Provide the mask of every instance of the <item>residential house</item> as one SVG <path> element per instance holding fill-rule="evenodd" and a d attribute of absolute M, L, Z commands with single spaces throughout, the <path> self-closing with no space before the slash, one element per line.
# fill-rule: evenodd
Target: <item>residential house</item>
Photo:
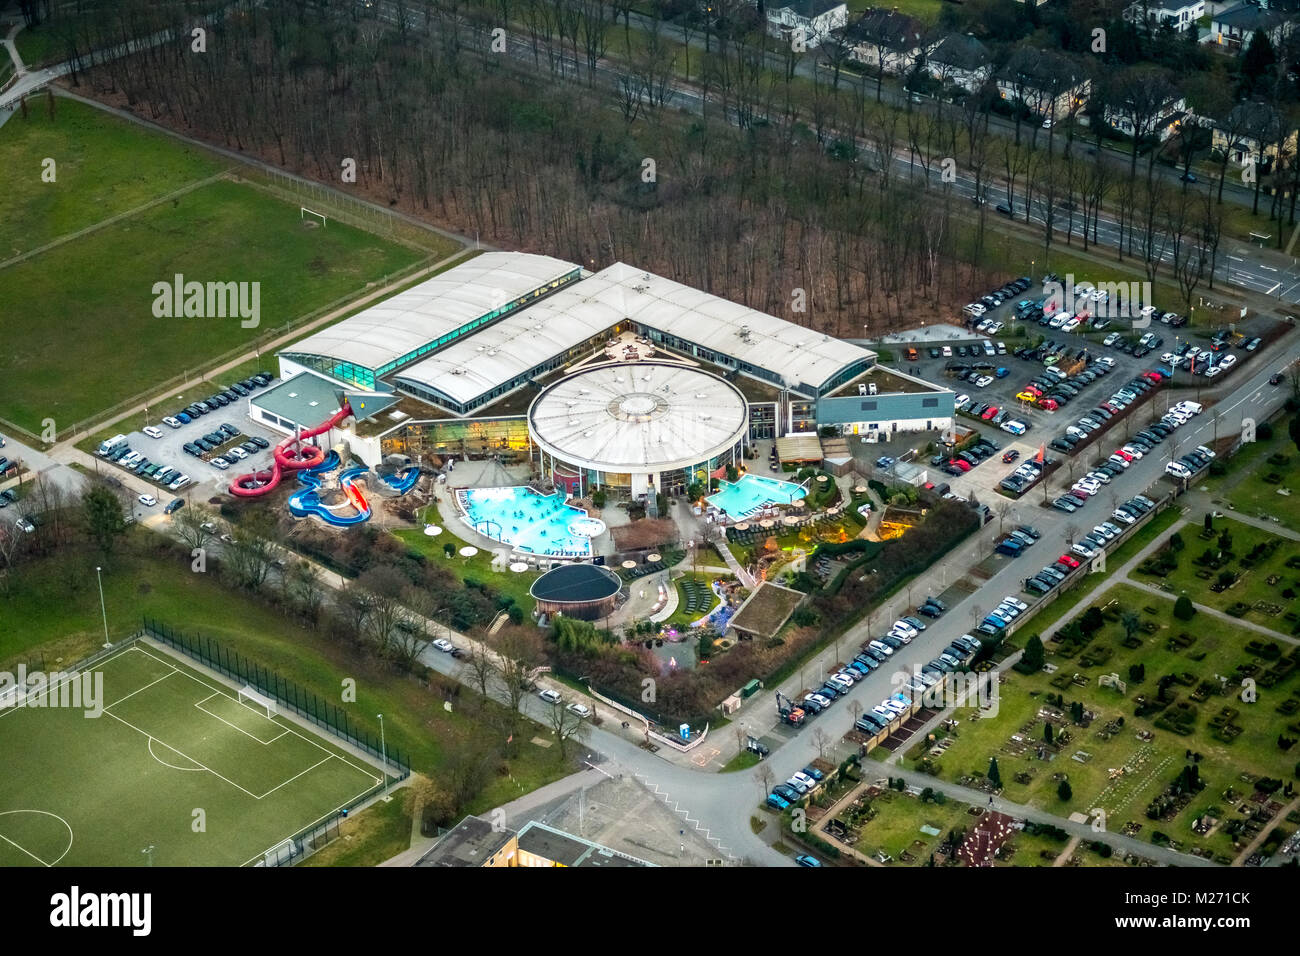
<path fill-rule="evenodd" d="M 1296 16 L 1250 2 L 1242 2 L 1221 11 L 1213 16 L 1211 26 L 1211 41 L 1227 52 L 1235 53 L 1243 51 L 1256 31 L 1264 31 L 1276 48 L 1296 27 Z"/>
<path fill-rule="evenodd" d="M 1185 99 L 1180 95 L 1172 94 L 1151 119 L 1149 127 L 1142 132 L 1144 137 L 1155 136 L 1162 143 L 1177 131 L 1182 123 L 1190 117 Z M 1135 135 L 1132 109 L 1107 105 L 1103 112 L 1103 121 L 1116 131 L 1130 137 Z"/>
<path fill-rule="evenodd" d="M 766 10 L 769 34 L 780 39 L 791 42 L 801 40 L 804 46 L 811 49 L 820 45 L 835 31 L 844 28 L 847 22 L 847 8 L 843 0 L 789 0 L 783 6 L 771 5 Z"/>
<path fill-rule="evenodd" d="M 992 69 L 992 56 L 987 46 L 970 34 L 951 33 L 926 55 L 925 66 L 930 75 L 945 85 L 951 84 L 973 92 L 988 82 Z"/>
<path fill-rule="evenodd" d="M 1177 31 L 1182 32 L 1194 26 L 1206 13 L 1206 0 L 1138 0 L 1124 10 L 1124 17 L 1131 22 L 1141 22 L 1144 17 L 1149 25 L 1153 27 L 1163 24 L 1167 24 Z"/>
<path fill-rule="evenodd" d="M 518 831 L 472 816 L 468 816 L 455 827 L 440 837 L 434 845 L 413 864 L 418 867 L 476 868 L 493 867 L 650 867 L 654 864 L 535 821 L 528 822 Z"/>
<path fill-rule="evenodd" d="M 872 70 L 892 74 L 906 73 L 913 68 L 924 49 L 923 24 L 914 18 L 892 9 L 869 9 L 845 29 L 844 38 L 851 59 L 868 67 Z"/>
<path fill-rule="evenodd" d="M 1243 168 L 1253 162 L 1268 165 L 1277 158 L 1280 139 L 1284 156 L 1296 156 L 1297 132 L 1294 128 L 1283 135 L 1279 127 L 1281 120 L 1277 112 L 1267 104 L 1257 101 L 1248 101 L 1235 105 L 1222 120 L 1212 124 L 1211 148 L 1220 153 L 1227 152 L 1229 161 Z"/>
<path fill-rule="evenodd" d="M 1058 121 L 1078 113 L 1086 103 L 1091 91 L 1091 83 L 1080 67 L 1060 52 L 1023 47 L 1013 54 L 1005 67 L 996 74 L 995 79 L 1000 97 L 1012 103 L 1022 103 L 1030 112 L 1047 120 Z"/>

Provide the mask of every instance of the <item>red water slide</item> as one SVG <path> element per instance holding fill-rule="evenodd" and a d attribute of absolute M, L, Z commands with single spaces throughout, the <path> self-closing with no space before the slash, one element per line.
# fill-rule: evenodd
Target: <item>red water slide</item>
<path fill-rule="evenodd" d="M 273 469 L 240 475 L 234 478 L 229 487 L 230 493 L 243 497 L 255 497 L 267 494 L 277 487 L 285 473 L 319 466 L 324 460 L 326 451 L 314 445 L 303 446 L 303 441 L 328 431 L 353 414 L 349 404 L 345 401 L 341 409 L 320 425 L 284 439 L 273 447 Z"/>

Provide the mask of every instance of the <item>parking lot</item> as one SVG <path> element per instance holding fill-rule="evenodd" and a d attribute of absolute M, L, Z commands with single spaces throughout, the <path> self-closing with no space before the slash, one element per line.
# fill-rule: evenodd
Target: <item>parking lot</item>
<path fill-rule="evenodd" d="M 248 403 L 252 397 L 266 390 L 261 387 L 248 396 L 175 428 L 156 421 L 152 427 L 160 431 L 160 437 L 154 438 L 137 430 L 126 434 L 128 447 L 154 463 L 173 468 L 190 477 L 190 483 L 173 492 L 150 481 L 156 490 L 152 492 L 162 506 L 174 496 L 193 494 L 205 496 L 225 487 L 235 475 L 271 467 L 271 448 L 284 437 L 250 419 Z M 229 444 L 237 445 L 254 437 L 263 439 L 270 447 L 248 454 L 245 460 L 232 462 L 228 469 L 222 470 L 201 459 L 186 452 L 183 446 L 219 429 L 224 422 L 233 425 L 242 434 Z M 170 416 L 181 409 L 166 409 L 165 415 Z M 106 462 L 108 468 L 116 470 L 121 466 Z M 268 388 L 277 383 L 279 379 L 273 379 Z"/>

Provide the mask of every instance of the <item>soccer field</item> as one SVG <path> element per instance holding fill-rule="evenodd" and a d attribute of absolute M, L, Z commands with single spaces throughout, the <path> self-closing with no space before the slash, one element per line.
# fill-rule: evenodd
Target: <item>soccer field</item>
<path fill-rule="evenodd" d="M 89 672 L 103 675 L 102 715 L 90 717 L 85 708 L 12 707 L 0 712 L 0 866 L 148 866 L 151 846 L 154 866 L 235 866 L 257 863 L 268 850 L 382 783 L 381 771 L 278 716 L 268 717 L 264 709 L 240 702 L 233 691 L 154 646 L 140 641 L 93 666 Z"/>
<path fill-rule="evenodd" d="M 9 169 L 30 170 L 30 175 L 14 176 L 0 192 L 0 330 L 6 344 L 5 376 L 0 377 L 0 418 L 37 435 L 51 418 L 59 433 L 122 401 L 148 393 L 176 376 L 193 376 L 219 357 L 252 350 L 272 333 L 326 306 L 342 303 L 419 262 L 450 255 L 456 243 L 432 237 L 419 249 L 331 219 L 325 228 L 301 214 L 298 203 L 222 174 L 230 165 L 202 151 L 81 104 L 60 102 L 54 118 L 39 112 L 10 120 L 0 131 L 0 161 Z M 259 290 L 256 326 L 240 317 L 159 318 L 155 308 L 155 283 L 172 283 L 177 275 L 201 283 L 244 283 Z M 54 182 L 41 180 L 42 159 L 58 159 Z"/>

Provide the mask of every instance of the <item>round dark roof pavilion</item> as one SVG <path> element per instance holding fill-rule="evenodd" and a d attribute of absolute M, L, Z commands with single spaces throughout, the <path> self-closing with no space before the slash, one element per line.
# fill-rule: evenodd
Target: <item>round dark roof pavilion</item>
<path fill-rule="evenodd" d="M 554 604 L 586 604 L 613 597 L 621 588 L 621 579 L 607 568 L 590 564 L 581 563 L 560 566 L 548 571 L 535 580 L 530 589 L 531 596 L 536 600 Z"/>

